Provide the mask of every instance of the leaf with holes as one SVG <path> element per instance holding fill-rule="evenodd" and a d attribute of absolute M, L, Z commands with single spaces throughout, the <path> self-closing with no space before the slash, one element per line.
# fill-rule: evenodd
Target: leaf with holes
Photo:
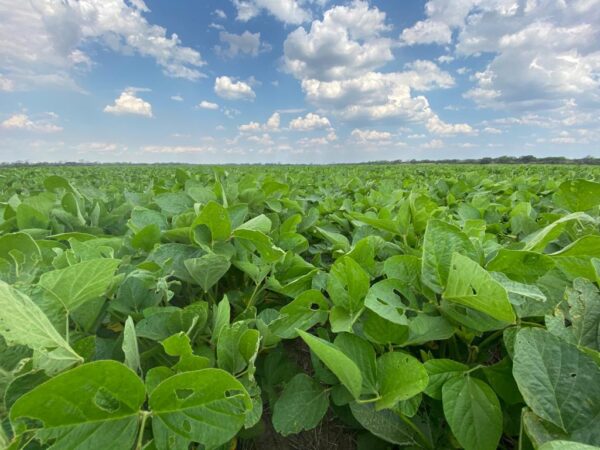
<path fill-rule="evenodd" d="M 17 433 L 32 432 L 42 443 L 53 442 L 52 448 L 57 450 L 95 448 L 108 448 L 122 450 L 131 449 L 137 433 L 140 409 L 145 399 L 145 386 L 135 373 L 122 364 L 115 361 L 99 361 L 86 364 L 61 374 L 38 386 L 18 399 L 11 408 L 10 419 Z"/>
<path fill-rule="evenodd" d="M 452 258 L 447 284 L 443 294 L 444 299 L 482 312 L 496 319 L 510 323 L 515 323 L 515 313 L 509 299 L 506 289 L 491 276 L 486 270 L 470 259 L 455 252 Z"/>
<path fill-rule="evenodd" d="M 244 386 L 231 375 L 223 370 L 210 368 L 201 370 L 182 373 L 166 379 L 153 390 L 149 398 L 149 405 L 153 415 L 152 428 L 157 449 L 186 448 L 190 442 L 197 442 L 208 448 L 215 448 L 231 440 L 244 425 L 245 415 L 252 409 L 252 403 L 249 395 Z"/>

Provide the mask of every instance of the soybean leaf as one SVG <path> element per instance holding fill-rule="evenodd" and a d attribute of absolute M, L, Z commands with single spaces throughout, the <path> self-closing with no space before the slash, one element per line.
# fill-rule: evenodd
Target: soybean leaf
<path fill-rule="evenodd" d="M 70 312 L 89 301 L 102 296 L 110 286 L 114 278 L 114 273 L 121 261 L 113 259 L 100 258 L 81 262 L 63 269 L 47 272 L 41 276 L 39 284 L 52 300 L 56 300 L 66 311 Z"/>
<path fill-rule="evenodd" d="M 145 389 L 143 383 L 132 371 L 122 364 L 115 361 L 99 361 L 89 363 L 63 373 L 38 386 L 17 400 L 10 411 L 10 419 L 19 434 L 28 431 L 34 431 L 37 438 L 43 443 L 53 440 L 52 448 L 56 450 L 98 448 L 131 449 L 138 429 L 138 416 L 145 397 Z"/>
<path fill-rule="evenodd" d="M 361 395 L 362 377 L 360 370 L 356 364 L 338 348 L 332 344 L 324 340 L 314 336 L 301 330 L 297 330 L 298 333 L 311 350 L 340 381 L 356 399 Z"/>
<path fill-rule="evenodd" d="M 369 276 L 355 260 L 349 257 L 345 256 L 335 261 L 331 268 L 327 284 L 327 291 L 334 305 L 338 306 L 343 308 L 353 315 L 362 309 L 364 303 L 364 299 L 369 289 Z"/>
<path fill-rule="evenodd" d="M 542 329 L 525 328 L 518 332 L 515 343 L 513 370 L 514 378 L 525 401 L 534 413 L 567 432 L 588 436 L 593 444 L 600 445 L 600 433 L 597 426 L 597 421 L 600 416 L 600 367 L 591 358 L 574 346 Z"/>
<path fill-rule="evenodd" d="M 502 272 L 510 278 L 518 282 L 525 283 L 534 283 L 549 271 L 555 266 L 554 262 L 550 256 L 543 254 L 530 251 L 513 250 L 501 248 L 491 260 L 486 265 L 487 270 L 493 272 Z"/>
<path fill-rule="evenodd" d="M 378 383 L 381 399 L 376 402 L 376 410 L 392 407 L 400 401 L 407 400 L 421 392 L 427 387 L 429 379 L 427 371 L 423 365 L 415 358 L 407 353 L 395 352 L 389 352 L 379 357 L 377 361 L 378 375 Z"/>
<path fill-rule="evenodd" d="M 434 448 L 430 437 L 426 435 L 420 427 L 409 419 L 403 417 L 394 411 L 387 409 L 377 411 L 373 404 L 361 404 L 353 402 L 350 406 L 353 416 L 364 428 L 385 441 L 402 446 L 413 446 L 419 448 Z"/>
<path fill-rule="evenodd" d="M 493 390 L 484 382 L 468 375 L 450 378 L 442 387 L 442 398 L 444 414 L 453 433 L 461 445 L 467 450 L 495 450 L 502 434 L 502 411 L 498 400 Z"/>
<path fill-rule="evenodd" d="M 600 203 L 600 183 L 598 183 L 582 179 L 563 181 L 554 195 L 554 200 L 557 204 L 562 206 L 573 212 L 578 211 L 587 211 Z"/>
<path fill-rule="evenodd" d="M 318 323 L 322 323 L 326 321 L 329 307 L 322 294 L 317 290 L 307 290 L 301 294 L 291 302 L 282 307 L 279 312 L 280 316 L 268 324 L 270 331 L 280 337 L 286 339 L 291 339 L 297 337 L 296 328 L 301 329 L 306 331 Z"/>
<path fill-rule="evenodd" d="M 213 201 L 209 201 L 203 208 L 200 213 L 194 221 L 191 227 L 192 231 L 202 225 L 206 226 L 210 232 L 211 241 L 224 241 L 230 238 L 231 230 L 231 222 L 226 208 L 219 204 Z"/>
<path fill-rule="evenodd" d="M 575 212 L 558 219 L 544 228 L 526 237 L 524 240 L 526 244 L 523 250 L 530 251 L 543 251 L 549 243 L 558 238 L 562 233 L 567 225 L 572 222 L 594 222 L 593 218 L 582 212 Z"/>
<path fill-rule="evenodd" d="M 463 305 L 484 313 L 495 319 L 514 324 L 515 314 L 507 293 L 503 286 L 493 279 L 487 271 L 470 259 L 455 252 L 452 259 L 446 288 L 442 297 L 448 301 Z"/>
<path fill-rule="evenodd" d="M 24 345 L 32 349 L 40 367 L 51 373 L 56 373 L 84 360 L 69 346 L 69 345 L 59 333 L 37 305 L 26 295 L 15 289 L 4 282 L 0 280 L 0 332 L 9 345 Z"/>
<path fill-rule="evenodd" d="M 314 428 L 318 425 L 327 411 L 329 405 L 328 398 L 328 392 L 323 389 L 319 384 L 306 374 L 300 373 L 293 377 L 286 385 L 280 396 L 274 405 L 272 421 L 274 427 L 277 432 L 285 436 Z"/>
<path fill-rule="evenodd" d="M 363 393 L 370 394 L 376 394 L 378 390 L 377 381 L 377 366 L 375 350 L 370 343 L 356 335 L 349 333 L 341 333 L 334 339 L 334 345 L 338 348 L 355 363 L 360 370 L 363 382 L 362 387 Z"/>
<path fill-rule="evenodd" d="M 184 264 L 193 280 L 206 292 L 212 287 L 226 274 L 229 269 L 231 264 L 225 256 L 213 254 L 206 254 L 199 258 L 194 258 L 185 260 Z"/>
<path fill-rule="evenodd" d="M 167 378 L 152 391 L 149 398 L 149 405 L 153 415 L 152 424 L 155 444 L 158 450 L 174 448 L 186 448 L 190 442 L 198 442 L 208 448 L 215 448 L 231 440 L 244 425 L 245 415 L 252 409 L 252 403 L 249 395 L 244 386 L 231 375 L 223 370 L 209 368 L 197 371 L 186 372 Z"/>
<path fill-rule="evenodd" d="M 434 399 L 441 400 L 442 398 L 442 388 L 445 382 L 455 377 L 460 376 L 466 371 L 468 370 L 468 366 L 457 361 L 449 359 L 433 359 L 425 361 L 424 365 L 429 377 L 429 381 L 427 386 L 423 392 Z"/>
<path fill-rule="evenodd" d="M 125 363 L 129 368 L 135 372 L 139 372 L 141 369 L 139 352 L 135 327 L 133 320 L 130 315 L 126 321 L 124 326 L 122 347 L 125 357 Z"/>
<path fill-rule="evenodd" d="M 423 243 L 422 272 L 422 282 L 436 293 L 442 293 L 447 281 L 450 270 L 451 262 L 454 253 L 459 253 L 474 260 L 478 260 L 478 255 L 472 243 L 468 237 L 454 225 L 438 220 L 429 220 L 425 232 Z"/>

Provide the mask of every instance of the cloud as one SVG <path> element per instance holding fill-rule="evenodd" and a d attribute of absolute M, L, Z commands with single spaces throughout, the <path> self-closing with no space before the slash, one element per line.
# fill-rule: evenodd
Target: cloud
<path fill-rule="evenodd" d="M 442 71 L 431 61 L 415 61 L 407 66 L 408 71 L 388 73 L 370 72 L 356 78 L 332 81 L 304 80 L 301 84 L 309 102 L 346 120 L 368 120 L 375 121 L 393 118 L 402 118 L 408 121 L 424 123 L 431 132 L 438 134 L 472 133 L 472 128 L 467 124 L 447 124 L 432 110 L 426 97 L 412 95 L 411 88 L 426 91 L 435 88 L 451 87 L 455 82 L 450 75 Z"/>
<path fill-rule="evenodd" d="M 320 116 L 317 114 L 312 113 L 308 113 L 303 117 L 298 117 L 292 120 L 289 125 L 290 129 L 294 130 L 303 131 L 308 131 L 318 129 L 327 128 L 331 128 L 331 124 L 328 118 Z"/>
<path fill-rule="evenodd" d="M 503 132 L 500 129 L 492 127 L 485 127 L 483 130 L 484 133 L 493 134 L 500 134 Z"/>
<path fill-rule="evenodd" d="M 154 59 L 167 76 L 195 80 L 204 75 L 198 70 L 204 63 L 199 52 L 183 45 L 176 34 L 167 35 L 166 28 L 149 23 L 143 15 L 148 9 L 142 0 L 127 3 L 123 0 L 83 0 L 79 1 L 39 0 L 13 2 L 5 0 L 0 2 L 0 15 L 2 22 L 0 29 L 0 65 L 8 76 L 21 88 L 29 88 L 35 85 L 59 85 L 69 88 L 78 87 L 72 77 L 74 71 L 89 70 L 94 63 L 86 51 L 91 45 L 98 44 L 113 51 L 124 54 L 136 54 Z"/>
<path fill-rule="evenodd" d="M 95 153 L 116 153 L 127 149 L 127 147 L 119 144 L 107 142 L 86 142 L 78 144 L 73 148 L 80 154 Z"/>
<path fill-rule="evenodd" d="M 211 102 L 203 100 L 198 105 L 198 107 L 202 109 L 213 110 L 217 110 L 219 107 L 220 106 L 216 103 Z"/>
<path fill-rule="evenodd" d="M 299 24 L 308 21 L 311 17 L 311 13 L 300 5 L 301 2 L 297 0 L 232 0 L 237 10 L 237 20 L 245 22 L 257 16 L 263 12 L 266 12 L 273 16 L 277 19 L 287 24 Z"/>
<path fill-rule="evenodd" d="M 564 1 L 541 2 L 533 0 L 524 1 L 508 0 L 429 0 L 425 7 L 426 19 L 403 31 L 400 39 L 407 45 L 430 43 L 450 45 L 456 55 L 463 57 L 478 57 L 483 54 L 490 55 L 488 66 L 473 75 L 474 86 L 465 93 L 464 97 L 471 100 L 481 107 L 552 111 L 571 98 L 598 109 L 600 103 L 600 29 L 597 25 L 600 21 L 600 9 L 596 0 L 574 0 L 567 5 Z M 435 30 L 427 34 L 426 29 Z"/>
<path fill-rule="evenodd" d="M 45 119 L 34 120 L 24 113 L 23 113 L 13 115 L 1 123 L 0 124 L 0 128 L 7 130 L 19 130 L 43 133 L 53 133 L 62 131 L 63 128 L 51 122 L 58 117 L 52 113 L 45 114 L 49 117 Z"/>
<path fill-rule="evenodd" d="M 150 103 L 136 96 L 138 90 L 134 88 L 125 89 L 116 100 L 113 105 L 107 105 L 104 109 L 105 112 L 117 115 L 138 115 L 148 117 L 153 117 L 152 108 Z"/>
<path fill-rule="evenodd" d="M 357 0 L 346 6 L 335 6 L 324 13 L 323 19 L 313 21 L 308 32 L 302 27 L 289 34 L 284 44 L 284 68 L 300 80 L 308 101 L 326 113 L 337 116 L 343 120 L 369 120 L 374 121 L 397 118 L 424 123 L 429 130 L 437 134 L 471 133 L 473 129 L 467 124 L 446 124 L 431 109 L 426 96 L 413 96 L 412 91 L 428 91 L 433 89 L 448 88 L 455 86 L 454 78 L 432 61 L 416 60 L 404 65 L 404 70 L 386 73 L 374 71 L 394 59 L 391 49 L 392 41 L 383 34 L 391 29 L 386 23 L 386 14 L 364 1 Z"/>
<path fill-rule="evenodd" d="M 289 34 L 284 43 L 284 54 L 283 63 L 285 70 L 300 79 L 334 80 L 358 76 L 381 66 L 394 59 L 391 50 L 392 41 L 380 35 L 389 29 L 385 22 L 386 14 L 375 8 L 370 8 L 366 1 L 356 1 L 349 6 L 336 6 L 325 12 L 323 19 L 313 21 L 308 32 L 302 26 Z"/>
<path fill-rule="evenodd" d="M 384 131 L 370 130 L 355 129 L 351 131 L 351 136 L 357 141 L 361 143 L 371 143 L 375 142 L 380 143 L 389 143 L 393 135 L 389 132 Z"/>
<path fill-rule="evenodd" d="M 266 128 L 271 130 L 275 130 L 279 128 L 280 124 L 280 115 L 278 112 L 274 112 L 267 121 L 265 125 Z"/>
<path fill-rule="evenodd" d="M 443 148 L 444 144 L 443 140 L 435 139 L 431 140 L 431 141 L 421 144 L 421 147 L 427 149 L 438 149 Z"/>
<path fill-rule="evenodd" d="M 214 148 L 209 146 L 145 146 L 141 149 L 144 153 L 163 154 L 182 154 L 205 153 L 214 153 L 216 152 Z"/>
<path fill-rule="evenodd" d="M 216 78 L 214 88 L 216 94 L 223 98 L 231 100 L 251 100 L 255 99 L 256 95 L 251 86 L 245 82 L 237 81 L 227 76 L 221 76 Z"/>
<path fill-rule="evenodd" d="M 238 130 L 243 133 L 254 133 L 260 131 L 278 131 L 281 123 L 281 118 L 278 112 L 274 112 L 267 120 L 264 124 L 261 124 L 253 121 L 239 126 Z"/>
<path fill-rule="evenodd" d="M 222 43 L 226 44 L 227 48 L 223 49 L 220 45 L 215 47 L 215 51 L 219 54 L 231 58 L 235 57 L 240 54 L 244 54 L 253 56 L 257 56 L 262 51 L 268 51 L 271 47 L 260 40 L 260 33 L 250 33 L 248 30 L 239 35 L 223 31 L 219 32 L 219 38 Z"/>
<path fill-rule="evenodd" d="M 184 100 L 182 96 L 178 95 L 174 95 L 169 98 L 174 101 L 181 102 Z"/>
<path fill-rule="evenodd" d="M 216 9 L 213 13 L 215 16 L 222 20 L 226 20 L 227 19 L 227 15 L 226 14 L 223 10 L 219 9 Z"/>
<path fill-rule="evenodd" d="M 262 128 L 261 124 L 257 122 L 251 121 L 251 122 L 239 126 L 238 129 L 241 132 L 255 132 L 261 130 Z"/>
<path fill-rule="evenodd" d="M 5 77 L 1 74 L 0 75 L 0 91 L 9 92 L 11 92 L 15 90 L 15 84 L 12 80 Z"/>

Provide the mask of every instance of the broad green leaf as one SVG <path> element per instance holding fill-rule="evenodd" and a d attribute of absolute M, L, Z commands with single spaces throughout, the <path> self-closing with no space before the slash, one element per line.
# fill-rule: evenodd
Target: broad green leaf
<path fill-rule="evenodd" d="M 430 359 L 423 364 L 428 373 L 429 381 L 424 393 L 437 400 L 442 400 L 442 388 L 446 381 L 459 376 L 460 376 L 470 368 L 466 365 L 450 359 Z"/>
<path fill-rule="evenodd" d="M 567 302 L 569 306 L 569 318 L 571 323 L 571 327 L 576 345 L 588 347 L 595 350 L 600 351 L 600 293 L 597 287 L 592 283 L 584 279 L 576 279 L 573 284 L 573 289 L 567 289 Z"/>
<path fill-rule="evenodd" d="M 213 241 L 224 241 L 230 238 L 231 232 L 231 222 L 226 208 L 212 200 L 205 205 L 192 225 L 192 232 L 197 226 L 204 225 L 209 229 L 212 242 Z"/>
<path fill-rule="evenodd" d="M 376 402 L 376 410 L 391 408 L 399 402 L 413 397 L 424 390 L 427 386 L 429 381 L 427 370 L 417 359 L 407 353 L 395 352 L 386 353 L 379 357 L 377 361 L 378 383 L 381 399 Z"/>
<path fill-rule="evenodd" d="M 248 230 L 259 231 L 266 234 L 271 231 L 272 223 L 270 219 L 263 214 L 261 214 L 245 222 L 236 228 L 236 230 L 243 229 Z"/>
<path fill-rule="evenodd" d="M 478 260 L 479 256 L 469 238 L 457 227 L 448 223 L 438 220 L 428 220 L 423 242 L 422 273 L 422 282 L 436 293 L 442 293 L 446 285 L 450 270 L 453 254 L 457 252 L 465 256 L 474 260 Z"/>
<path fill-rule="evenodd" d="M 427 435 L 410 419 L 402 417 L 397 413 L 392 410 L 386 409 L 379 411 L 376 410 L 373 404 L 361 404 L 354 402 L 349 404 L 354 418 L 367 430 L 376 436 L 388 442 L 402 446 L 434 449 L 433 445 L 431 441 L 431 437 Z"/>
<path fill-rule="evenodd" d="M 501 272 L 508 276 L 509 278 L 522 283 L 534 283 L 541 277 L 554 267 L 554 262 L 550 256 L 534 252 L 529 251 L 511 250 L 502 248 L 496 254 L 493 259 L 488 262 L 486 269 L 491 272 Z"/>
<path fill-rule="evenodd" d="M 509 301 L 513 305 L 518 317 L 522 317 L 535 316 L 540 307 L 540 303 L 545 303 L 547 299 L 545 294 L 535 285 L 522 283 L 512 280 L 502 273 L 498 272 L 491 273 L 494 280 L 501 284 L 508 294 Z"/>
<path fill-rule="evenodd" d="M 334 305 L 345 308 L 352 316 L 363 308 L 365 297 L 369 289 L 369 276 L 358 263 L 348 256 L 344 256 L 336 260 L 332 266 L 329 275 L 327 285 L 327 291 Z"/>
<path fill-rule="evenodd" d="M 30 205 L 22 203 L 18 206 L 16 211 L 17 227 L 21 230 L 25 230 L 35 228 L 39 228 L 43 229 L 47 228 L 50 222 L 48 215 Z"/>
<path fill-rule="evenodd" d="M 18 399 L 11 409 L 10 418 L 17 431 L 35 431 L 37 438 L 44 442 L 53 440 L 52 448 L 57 450 L 76 449 L 106 448 L 128 450 L 132 448 L 137 432 L 140 409 L 145 399 L 145 386 L 135 373 L 122 364 L 115 361 L 99 361 L 86 364 L 61 374 L 40 385 Z"/>
<path fill-rule="evenodd" d="M 150 224 L 140 230 L 132 237 L 131 242 L 132 247 L 134 248 L 143 250 L 147 252 L 152 250 L 153 247 L 160 242 L 161 234 L 159 227 L 155 224 Z"/>
<path fill-rule="evenodd" d="M 448 281 L 442 297 L 448 301 L 460 304 L 484 313 L 495 319 L 514 324 L 515 314 L 504 287 L 492 278 L 491 274 L 469 258 L 456 253 L 452 257 Z"/>
<path fill-rule="evenodd" d="M 594 219 L 587 215 L 581 212 L 575 212 L 558 219 L 544 228 L 526 237 L 524 240 L 526 244 L 523 250 L 530 251 L 543 251 L 549 243 L 558 238 L 562 233 L 567 225 L 572 222 L 594 222 Z"/>
<path fill-rule="evenodd" d="M 365 299 L 365 306 L 372 311 L 389 321 L 401 325 L 408 325 L 408 318 L 406 315 L 406 310 L 408 306 L 416 302 L 414 295 L 409 290 L 407 285 L 399 280 L 393 279 L 387 279 L 379 282 L 370 287 Z"/>
<path fill-rule="evenodd" d="M 466 450 L 496 450 L 502 433 L 503 418 L 500 404 L 493 390 L 485 382 L 470 376 L 466 375 L 450 378 L 442 387 L 442 398 L 444 414 L 453 433 L 461 445 Z"/>
<path fill-rule="evenodd" d="M 244 425 L 245 416 L 252 407 L 251 399 L 243 385 L 231 375 L 220 369 L 208 369 L 181 373 L 168 378 L 158 385 L 150 394 L 149 405 L 153 415 L 152 422 L 155 443 L 158 450 L 174 448 L 187 448 L 190 442 L 198 442 L 210 449 L 215 448 L 231 440 Z"/>
<path fill-rule="evenodd" d="M 370 343 L 356 335 L 349 333 L 341 333 L 334 339 L 334 345 L 338 348 L 355 363 L 360 370 L 362 377 L 362 390 L 363 394 L 376 394 L 378 390 L 377 379 L 377 366 L 375 350 Z"/>
<path fill-rule="evenodd" d="M 133 320 L 130 315 L 126 321 L 124 326 L 122 347 L 125 357 L 125 364 L 132 370 L 137 373 L 141 370 L 140 357 L 136 334 Z"/>
<path fill-rule="evenodd" d="M 307 330 L 319 323 L 324 323 L 327 319 L 327 313 L 329 306 L 321 292 L 314 290 L 307 290 L 301 294 L 291 302 L 282 307 L 279 312 L 280 316 L 268 325 L 272 333 L 284 339 L 291 339 L 297 337 L 296 329 Z"/>
<path fill-rule="evenodd" d="M 337 347 L 330 343 L 314 336 L 301 330 L 297 330 L 298 333 L 311 350 L 340 381 L 356 399 L 361 395 L 362 377 L 359 367 Z"/>
<path fill-rule="evenodd" d="M 260 231 L 249 229 L 238 228 L 233 233 L 233 237 L 246 243 L 249 243 L 255 247 L 264 261 L 271 263 L 278 261 L 284 256 L 283 250 L 274 245 L 270 237 Z"/>
<path fill-rule="evenodd" d="M 207 254 L 199 258 L 186 259 L 184 263 L 192 279 L 206 292 L 218 282 L 227 272 L 231 265 L 228 259 L 224 256 L 213 254 Z"/>
<path fill-rule="evenodd" d="M 217 306 L 217 308 L 213 308 L 212 333 L 211 342 L 217 342 L 219 336 L 223 329 L 230 323 L 231 317 L 231 306 L 226 295 Z"/>
<path fill-rule="evenodd" d="M 315 428 L 319 423 L 327 411 L 329 405 L 328 398 L 328 392 L 323 389 L 323 387 L 306 374 L 298 374 L 288 382 L 280 396 L 274 405 L 272 420 L 275 430 L 284 436 Z"/>
<path fill-rule="evenodd" d="M 557 204 L 571 211 L 587 211 L 600 203 L 600 183 L 598 183 L 582 179 L 564 181 L 559 187 L 554 195 L 554 199 Z"/>
<path fill-rule="evenodd" d="M 542 329 L 525 328 L 518 332 L 515 343 L 515 350 L 513 366 L 513 374 L 523 398 L 534 413 L 569 433 L 576 433 L 581 435 L 594 434 L 594 445 L 600 444 L 600 434 L 597 425 L 600 414 L 600 367 L 588 356 L 570 344 Z"/>
<path fill-rule="evenodd" d="M 550 255 L 553 259 L 558 267 L 571 279 L 579 277 L 584 277 L 593 280 L 595 277 L 595 269 L 591 262 L 592 258 L 600 258 L 600 236 L 592 235 L 582 237 L 561 250 Z"/>
<path fill-rule="evenodd" d="M 83 360 L 68 344 L 37 305 L 26 295 L 13 288 L 4 282 L 0 280 L 0 332 L 6 341 L 8 345 L 24 345 L 34 350 L 39 366 L 52 374 L 58 372 L 83 361 Z"/>
<path fill-rule="evenodd" d="M 104 295 L 114 279 L 114 273 L 119 265 L 120 260 L 101 258 L 84 261 L 62 269 L 44 273 L 40 279 L 39 284 L 47 294 L 49 298 L 57 302 L 69 313 L 89 301 Z"/>
<path fill-rule="evenodd" d="M 538 450 L 597 450 L 598 447 L 577 442 L 561 440 L 557 440 L 548 442 L 539 447 Z"/>
<path fill-rule="evenodd" d="M 219 368 L 235 375 L 242 371 L 246 367 L 248 360 L 242 352 L 242 346 L 244 335 L 248 332 L 257 330 L 249 330 L 247 325 L 243 322 L 234 322 L 233 324 L 224 327 L 219 335 L 217 343 L 217 360 Z"/>

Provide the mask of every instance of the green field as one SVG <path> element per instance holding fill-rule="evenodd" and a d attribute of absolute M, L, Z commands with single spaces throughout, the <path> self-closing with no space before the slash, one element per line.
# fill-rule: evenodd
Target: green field
<path fill-rule="evenodd" d="M 419 165 L 267 166 L 102 166 L 2 168 L 0 179 L 0 448 L 148 450 L 211 449 L 302 449 L 377 450 L 402 448 L 487 450 L 502 449 L 592 449 L 600 443 L 600 167 L 530 165 Z"/>

